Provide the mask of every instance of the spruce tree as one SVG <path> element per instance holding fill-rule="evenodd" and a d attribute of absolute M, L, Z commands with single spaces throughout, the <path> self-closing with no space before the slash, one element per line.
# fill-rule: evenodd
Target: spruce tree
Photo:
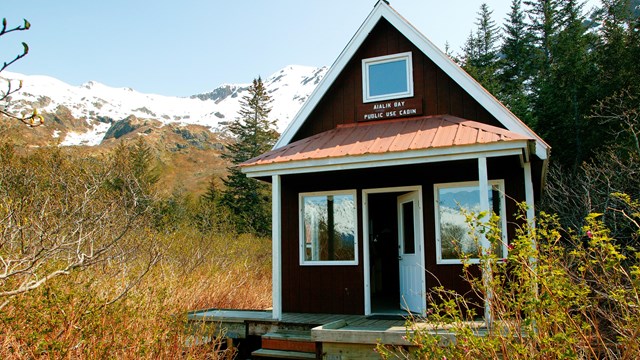
<path fill-rule="evenodd" d="M 499 87 L 495 76 L 497 71 L 498 53 L 499 29 L 491 18 L 492 12 L 484 2 L 479 9 L 476 25 L 478 30 L 475 34 L 472 32 L 466 42 L 464 47 L 463 62 L 463 68 L 491 93 L 497 94 Z"/>
<path fill-rule="evenodd" d="M 275 128 L 275 121 L 269 120 L 270 104 L 271 100 L 260 77 L 257 77 L 248 90 L 248 94 L 241 99 L 241 108 L 236 119 L 227 126 L 227 130 L 233 135 L 234 141 L 227 145 L 223 154 L 223 159 L 229 160 L 231 164 L 228 168 L 229 176 L 222 181 L 226 187 L 221 195 L 220 202 L 229 209 L 240 232 L 250 232 L 259 235 L 269 235 L 271 223 L 270 206 L 270 195 L 269 186 L 254 179 L 248 178 L 241 171 L 238 165 L 265 152 L 269 151 L 277 139 L 278 134 Z"/>
<path fill-rule="evenodd" d="M 640 92 L 640 45 L 640 0 L 602 0 L 603 6 L 596 15 L 596 21 L 600 23 L 600 35 L 596 51 L 596 61 L 599 71 L 599 86 L 601 98 L 609 97 L 624 89 L 628 89 L 633 93 Z"/>
<path fill-rule="evenodd" d="M 529 97 L 531 90 L 531 80 L 533 76 L 533 37 L 529 31 L 522 5 L 521 0 L 512 0 L 511 10 L 503 27 L 504 39 L 500 51 L 502 57 L 499 62 L 498 79 L 500 84 L 499 99 L 515 114 L 526 123 L 533 126 Z"/>
<path fill-rule="evenodd" d="M 539 70 L 545 73 L 552 61 L 552 46 L 559 28 L 558 15 L 558 0 L 525 0 L 523 3 L 529 7 L 528 14 L 531 22 L 530 29 L 533 36 L 537 51 L 537 63 Z"/>
<path fill-rule="evenodd" d="M 593 131 L 588 131 L 587 117 L 590 110 L 590 100 L 595 74 L 592 62 L 593 41 L 587 30 L 585 18 L 582 12 L 583 5 L 574 0 L 561 0 L 555 3 L 553 24 L 547 24 L 555 31 L 547 38 L 550 42 L 542 45 L 548 46 L 549 56 L 541 66 L 537 76 L 537 91 L 534 106 L 538 132 L 555 149 L 556 157 L 562 164 L 575 167 L 590 156 L 598 140 Z"/>

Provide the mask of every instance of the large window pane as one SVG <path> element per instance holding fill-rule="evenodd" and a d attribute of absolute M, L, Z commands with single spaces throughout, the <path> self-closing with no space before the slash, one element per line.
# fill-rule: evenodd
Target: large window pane
<path fill-rule="evenodd" d="M 363 103 L 411 97 L 414 95 L 413 89 L 412 58 L 411 52 L 402 53 L 382 56 L 362 60 L 363 79 Z"/>
<path fill-rule="evenodd" d="M 325 194 L 321 195 L 302 195 L 302 232 L 303 256 L 304 262 L 341 261 L 355 261 L 356 231 L 356 210 L 354 194 Z"/>
<path fill-rule="evenodd" d="M 404 93 L 408 91 L 407 74 L 407 59 L 400 60 L 377 64 L 370 65 L 369 70 L 369 92 L 370 96 L 376 96 L 400 93 Z"/>
<path fill-rule="evenodd" d="M 439 260 L 446 262 L 450 260 L 458 260 L 462 258 L 468 258 L 475 259 L 479 258 L 481 245 L 474 240 L 470 233 L 470 228 L 464 214 L 480 213 L 480 194 L 477 183 L 469 183 L 460 186 L 444 184 L 437 186 L 437 208 L 439 241 Z M 500 217 L 502 223 L 501 230 L 505 229 L 503 203 L 499 183 L 494 181 L 487 189 L 491 210 Z M 503 256 L 503 244 L 494 244 L 493 252 L 499 256 Z"/>

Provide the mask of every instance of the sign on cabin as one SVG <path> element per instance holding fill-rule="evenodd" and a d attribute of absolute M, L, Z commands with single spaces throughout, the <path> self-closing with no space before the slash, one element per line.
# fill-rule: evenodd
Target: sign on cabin
<path fill-rule="evenodd" d="M 422 115 L 423 111 L 422 106 L 422 98 L 410 98 L 408 99 L 404 99 L 365 104 L 359 105 L 357 113 L 357 121 L 361 122 L 386 119 L 398 118 Z"/>

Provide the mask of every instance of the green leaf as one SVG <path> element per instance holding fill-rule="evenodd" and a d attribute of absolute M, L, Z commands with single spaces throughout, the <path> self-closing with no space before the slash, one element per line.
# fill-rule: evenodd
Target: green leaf
<path fill-rule="evenodd" d="M 24 55 L 28 54 L 29 49 L 28 45 L 24 42 L 22 42 L 22 44 L 24 48 Z"/>
<path fill-rule="evenodd" d="M 26 30 L 30 29 L 31 25 L 30 22 L 25 19 L 23 19 L 24 21 L 24 26 Z"/>

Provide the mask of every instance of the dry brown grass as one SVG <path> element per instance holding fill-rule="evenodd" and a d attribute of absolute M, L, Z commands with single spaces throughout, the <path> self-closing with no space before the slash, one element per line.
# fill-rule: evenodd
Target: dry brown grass
<path fill-rule="evenodd" d="M 269 239 L 236 234 L 226 212 L 211 202 L 202 200 L 189 189 L 167 196 L 157 195 L 171 186 L 160 180 L 156 190 L 146 173 L 138 174 L 133 160 L 136 153 L 127 148 L 104 154 L 87 154 L 79 149 L 50 149 L 28 150 L 5 145 L 0 140 L 0 220 L 0 259 L 30 259 L 31 254 L 49 254 L 37 262 L 40 268 L 28 267 L 0 280 L 0 359 L 76 359 L 113 358 L 123 359 L 226 358 L 229 354 L 216 341 L 198 346 L 187 346 L 191 340 L 211 337 L 206 328 L 195 334 L 187 325 L 187 311 L 210 308 L 264 309 L 271 306 L 271 243 Z M 24 282 L 42 278 L 79 256 L 89 254 L 99 244 L 105 244 L 104 256 L 92 258 L 91 264 L 72 268 L 68 274 L 55 277 L 23 293 L 8 295 L 7 291 Z M 175 162 L 165 166 L 173 170 L 161 172 L 161 180 L 183 181 L 176 175 L 190 171 L 173 168 Z M 98 190 L 83 203 L 73 207 L 91 183 Z M 112 242 L 101 241 L 111 228 L 125 235 Z M 98 207 L 104 203 L 110 204 L 116 195 L 124 200 L 110 207 Z M 131 215 L 123 210 L 139 209 L 133 222 L 127 221 Z M 107 214 L 111 214 L 106 223 L 86 221 L 93 216 L 105 220 Z M 122 191 L 129 183 L 138 185 L 131 194 Z M 72 239 L 81 239 L 86 246 L 79 251 Z M 201 176 L 205 187 L 210 175 L 203 173 L 193 177 Z M 193 155 L 201 161 L 200 153 Z"/>
<path fill-rule="evenodd" d="M 228 355 L 221 348 L 221 343 L 215 342 L 196 347 L 185 346 L 191 335 L 186 327 L 186 311 L 205 308 L 265 309 L 271 305 L 270 241 L 246 235 L 242 236 L 213 234 L 199 235 L 190 230 L 180 230 L 170 234 L 149 239 L 163 244 L 165 251 L 162 261 L 155 266 L 139 284 L 120 300 L 110 305 L 104 305 L 120 292 L 130 278 L 135 277 L 142 262 L 127 264 L 131 267 L 124 276 L 119 268 L 117 272 L 107 264 L 100 270 L 88 271 L 57 279 L 44 287 L 14 299 L 0 314 L 0 359 L 62 358 L 85 359 L 102 358 L 140 359 L 205 358 L 209 359 L 224 358 Z M 208 336 L 213 334 L 201 333 L 195 335 Z"/>

